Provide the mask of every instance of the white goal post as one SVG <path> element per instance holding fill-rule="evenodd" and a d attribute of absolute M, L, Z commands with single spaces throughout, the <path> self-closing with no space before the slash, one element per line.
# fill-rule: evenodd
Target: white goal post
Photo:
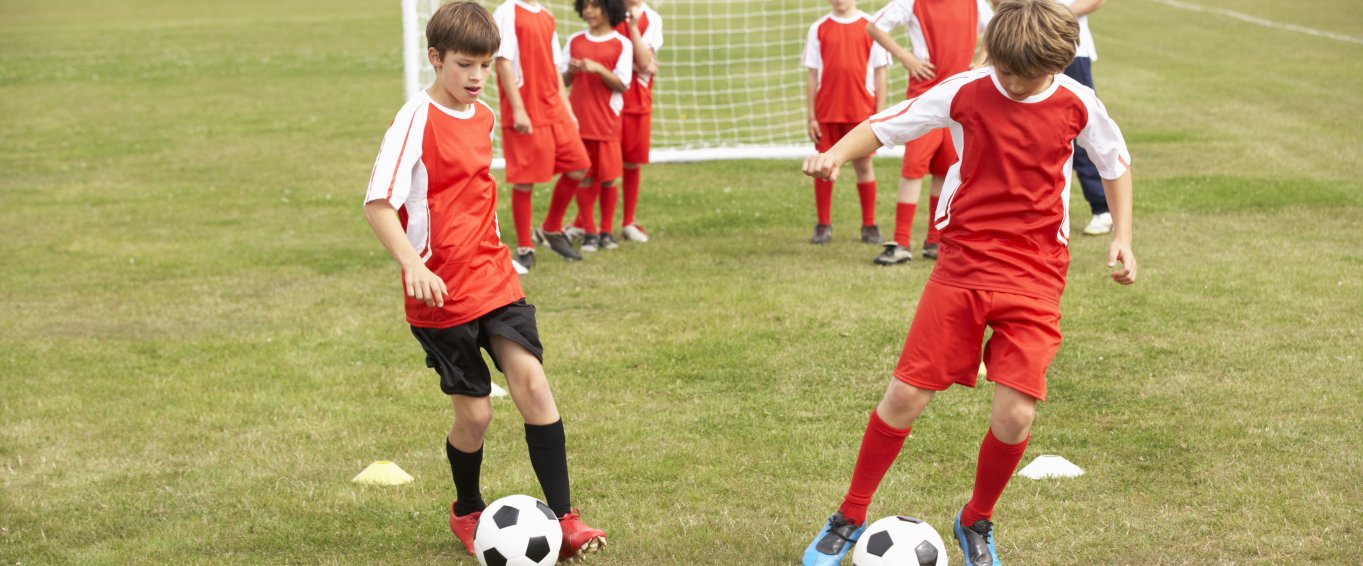
<path fill-rule="evenodd" d="M 799 158 L 813 154 L 813 145 L 807 137 L 805 92 L 807 71 L 799 65 L 809 25 L 831 10 L 826 2 L 807 0 L 649 0 L 648 5 L 661 14 L 664 22 L 664 44 L 658 55 L 660 71 L 655 81 L 651 160 L 657 162 L 752 158 Z M 425 57 L 425 22 L 444 0 L 402 0 L 404 40 L 403 44 L 405 92 L 408 98 L 432 83 L 433 72 Z M 570 0 L 540 0 L 556 17 L 560 41 L 584 27 Z M 890 67 L 889 104 L 903 99 L 906 77 L 901 68 Z M 872 14 L 887 1 L 859 2 L 859 9 Z M 484 100 L 497 109 L 497 87 L 485 89 Z M 500 2 L 481 0 L 485 7 L 493 11 Z"/>

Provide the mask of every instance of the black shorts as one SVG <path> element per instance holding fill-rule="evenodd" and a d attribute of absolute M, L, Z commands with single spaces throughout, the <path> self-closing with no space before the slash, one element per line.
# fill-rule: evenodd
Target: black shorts
<path fill-rule="evenodd" d="M 441 390 L 447 395 L 460 395 L 472 397 L 487 397 L 491 392 L 491 375 L 478 349 L 486 350 L 499 371 L 503 370 L 491 346 L 491 336 L 501 336 L 522 345 L 543 363 L 543 350 L 538 336 L 534 307 L 522 299 L 492 311 L 475 320 L 450 328 L 424 328 L 412 326 L 411 331 L 425 350 L 427 366 L 436 370 L 441 379 Z"/>

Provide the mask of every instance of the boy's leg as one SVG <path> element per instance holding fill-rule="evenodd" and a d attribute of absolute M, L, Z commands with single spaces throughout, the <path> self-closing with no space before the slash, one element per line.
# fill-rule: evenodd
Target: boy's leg
<path fill-rule="evenodd" d="M 859 451 L 849 489 L 839 510 L 844 516 L 858 524 L 864 524 L 867 510 L 874 494 L 887 471 L 897 457 L 911 429 L 912 424 L 932 399 L 935 391 L 915 387 L 897 379 L 892 379 L 882 399 L 871 415 Z"/>
<path fill-rule="evenodd" d="M 857 189 L 862 221 L 861 233 L 863 242 L 875 244 L 882 244 L 883 240 L 875 221 L 875 211 L 877 187 L 871 156 L 867 156 L 853 161 L 853 167 L 857 177 Z"/>
<path fill-rule="evenodd" d="M 600 210 L 601 214 L 600 225 L 600 231 L 604 234 L 612 233 L 614 225 L 613 221 L 619 198 L 619 191 L 613 179 L 612 180 L 602 181 L 599 188 L 600 198 Z"/>
<path fill-rule="evenodd" d="M 886 243 L 884 251 L 874 259 L 874 263 L 881 265 L 892 265 L 906 262 L 911 260 L 913 255 L 910 249 L 910 236 L 922 183 L 922 177 L 912 178 L 900 176 L 896 201 L 895 224 L 892 240 Z"/>
<path fill-rule="evenodd" d="M 484 437 L 492 415 L 492 409 L 488 397 L 473 397 L 461 395 L 450 395 L 454 417 L 445 448 L 457 496 L 451 506 L 450 529 L 464 545 L 467 552 L 473 555 L 473 538 L 478 518 L 486 505 L 481 496 L 480 479 Z"/>
<path fill-rule="evenodd" d="M 534 244 L 532 237 L 533 231 L 532 226 L 532 200 L 533 184 L 512 184 L 512 213 L 517 239 L 517 247 L 523 249 L 533 248 Z"/>
<path fill-rule="evenodd" d="M 979 452 L 976 477 L 972 497 L 961 510 L 953 524 L 953 533 L 962 550 L 967 566 L 992 566 L 1000 563 L 995 547 L 992 514 L 994 507 L 1017 467 L 1028 443 L 1037 399 L 999 383 L 996 388 L 989 429 L 982 442 Z"/>
<path fill-rule="evenodd" d="M 576 199 L 579 212 L 578 220 L 581 222 L 580 226 L 589 234 L 594 234 L 598 231 L 593 212 L 599 195 L 598 185 L 590 178 L 584 178 L 578 185 Z"/>
<path fill-rule="evenodd" d="M 627 162 L 623 164 L 622 184 L 623 210 L 622 227 L 632 226 L 636 223 L 635 214 L 636 214 L 641 176 L 641 168 L 639 164 Z"/>

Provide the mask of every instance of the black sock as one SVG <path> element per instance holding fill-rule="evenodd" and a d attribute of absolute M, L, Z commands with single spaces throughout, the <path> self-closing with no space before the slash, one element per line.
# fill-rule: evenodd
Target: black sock
<path fill-rule="evenodd" d="M 447 439 L 446 450 L 457 495 L 457 500 L 454 506 L 454 514 L 460 516 L 482 511 L 486 506 L 482 499 L 479 484 L 483 451 L 481 446 L 476 452 L 469 453 L 463 452 L 452 446 Z"/>
<path fill-rule="evenodd" d="M 566 457 L 566 442 L 562 419 L 547 425 L 525 425 L 526 440 L 532 465 L 550 507 L 560 518 L 571 511 L 569 479 Z"/>

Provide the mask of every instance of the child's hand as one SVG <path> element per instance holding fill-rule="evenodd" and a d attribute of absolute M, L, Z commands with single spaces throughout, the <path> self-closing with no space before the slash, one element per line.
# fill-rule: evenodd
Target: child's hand
<path fill-rule="evenodd" d="M 1131 248 L 1130 243 L 1114 240 L 1110 246 L 1108 257 L 1108 267 L 1115 268 L 1120 261 L 1121 269 L 1112 272 L 1111 276 L 1115 282 L 1124 285 L 1130 285 L 1134 283 L 1137 275 L 1137 263 Z"/>
<path fill-rule="evenodd" d="M 404 269 L 404 279 L 406 287 L 406 295 L 422 302 L 427 306 L 443 307 L 445 297 L 448 293 L 447 288 L 443 280 L 428 269 L 425 265 L 421 264 L 409 269 Z"/>
<path fill-rule="evenodd" d="M 805 175 L 828 181 L 836 181 L 839 172 L 840 164 L 832 157 L 825 153 L 820 153 L 807 159 L 803 165 L 803 172 Z"/>
<path fill-rule="evenodd" d="M 808 135 L 813 142 L 817 144 L 822 134 L 818 121 L 811 117 L 808 121 Z"/>
<path fill-rule="evenodd" d="M 932 63 L 924 61 L 910 55 L 907 59 L 901 60 L 901 63 L 908 72 L 911 79 L 922 81 L 927 81 L 935 78 L 935 67 Z"/>
<path fill-rule="evenodd" d="M 513 110 L 513 129 L 517 132 L 523 134 L 531 134 L 533 129 L 530 117 L 525 110 L 522 108 Z"/>

